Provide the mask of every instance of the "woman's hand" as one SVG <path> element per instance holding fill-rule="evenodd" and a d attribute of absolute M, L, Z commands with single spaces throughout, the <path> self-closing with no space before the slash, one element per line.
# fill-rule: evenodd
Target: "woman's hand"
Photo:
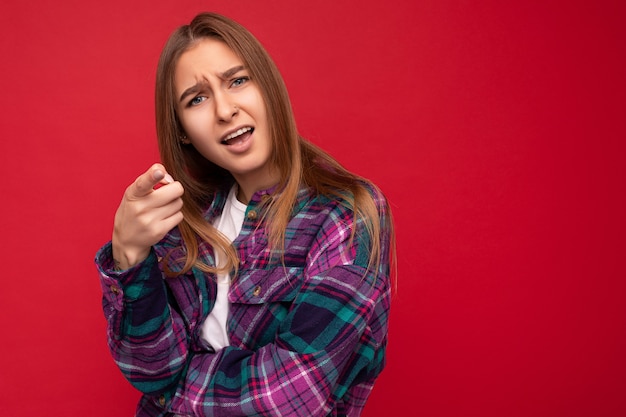
<path fill-rule="evenodd" d="M 115 216 L 112 240 L 112 247 L 116 268 L 122 270 L 127 269 L 139 263 L 148 257 L 151 247 L 158 242 L 173 228 L 183 220 L 183 215 L 181 211 L 183 203 L 181 198 L 184 190 L 181 184 L 173 180 L 161 164 L 155 164 L 135 180 L 126 190 Z M 155 188 L 158 184 L 162 185 Z"/>

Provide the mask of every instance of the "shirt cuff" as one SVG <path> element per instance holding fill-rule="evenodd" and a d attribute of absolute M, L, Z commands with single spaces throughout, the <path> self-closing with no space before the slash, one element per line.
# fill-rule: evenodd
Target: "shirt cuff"
<path fill-rule="evenodd" d="M 124 302 L 134 301 L 140 295 L 132 289 L 145 282 L 149 281 L 154 274 L 151 273 L 158 263 L 157 257 L 153 249 L 151 249 L 149 256 L 141 262 L 126 270 L 116 270 L 112 252 L 112 244 L 108 241 L 97 253 L 95 259 L 95 263 L 99 273 L 101 286 L 103 292 L 103 296 L 117 311 L 122 311 Z"/>

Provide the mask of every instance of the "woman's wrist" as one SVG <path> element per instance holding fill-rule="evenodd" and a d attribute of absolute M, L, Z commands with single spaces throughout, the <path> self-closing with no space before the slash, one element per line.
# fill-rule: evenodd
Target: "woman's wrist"
<path fill-rule="evenodd" d="M 112 252 L 115 270 L 121 271 L 126 270 L 144 261 L 150 255 L 150 248 L 143 248 L 139 249 L 135 248 L 127 248 L 120 245 L 113 238 L 112 243 Z"/>

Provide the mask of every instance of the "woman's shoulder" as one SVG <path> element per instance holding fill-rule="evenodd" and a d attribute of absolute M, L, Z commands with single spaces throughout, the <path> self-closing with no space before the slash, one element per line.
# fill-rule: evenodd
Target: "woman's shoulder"
<path fill-rule="evenodd" d="M 387 204 L 387 198 L 378 186 L 368 179 L 357 177 L 350 186 L 340 187 L 325 187 L 325 189 L 317 191 L 311 189 L 311 194 L 314 199 L 325 204 L 342 206 L 347 205 L 352 207 L 356 201 L 358 203 L 364 200 L 370 200 L 378 207 L 385 207 Z"/>
<path fill-rule="evenodd" d="M 348 222 L 354 218 L 355 212 L 365 213 L 380 217 L 384 217 L 388 211 L 388 200 L 378 186 L 366 179 L 359 179 L 350 187 L 327 187 L 322 190 L 317 190 L 307 186 L 300 189 L 294 212 L 295 217 L 313 219 L 331 218 L 333 222 L 341 221 Z"/>

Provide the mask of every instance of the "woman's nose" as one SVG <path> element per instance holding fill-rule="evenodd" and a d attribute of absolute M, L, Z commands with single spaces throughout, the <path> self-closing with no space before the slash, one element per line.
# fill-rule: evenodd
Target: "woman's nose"
<path fill-rule="evenodd" d="M 215 107 L 216 115 L 219 121 L 229 121 L 238 113 L 238 109 L 236 105 L 230 98 L 227 94 L 220 94 L 215 96 Z"/>

